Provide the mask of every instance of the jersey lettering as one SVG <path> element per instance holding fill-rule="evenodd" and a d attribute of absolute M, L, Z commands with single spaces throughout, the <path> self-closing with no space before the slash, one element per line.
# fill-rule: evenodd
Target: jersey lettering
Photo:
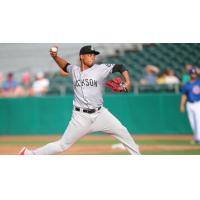
<path fill-rule="evenodd" d="M 89 86 L 89 82 L 88 79 L 85 79 L 86 86 Z"/>
<path fill-rule="evenodd" d="M 90 79 L 85 79 L 81 80 L 76 80 L 74 84 L 75 89 L 76 87 L 85 86 L 90 86 L 97 87 L 98 85 L 96 80 Z"/>

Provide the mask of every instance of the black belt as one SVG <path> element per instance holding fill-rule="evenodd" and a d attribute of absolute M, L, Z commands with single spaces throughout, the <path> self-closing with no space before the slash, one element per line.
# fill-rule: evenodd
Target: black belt
<path fill-rule="evenodd" d="M 81 111 L 85 113 L 91 114 L 96 112 L 97 111 L 101 109 L 101 107 L 99 107 L 96 109 L 81 109 L 77 107 L 75 107 L 75 111 L 79 111 L 80 112 Z"/>

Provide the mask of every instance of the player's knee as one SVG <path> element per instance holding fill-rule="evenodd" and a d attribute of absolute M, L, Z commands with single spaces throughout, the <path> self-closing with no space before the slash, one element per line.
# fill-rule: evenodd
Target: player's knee
<path fill-rule="evenodd" d="M 122 136 L 129 135 L 129 133 L 126 127 L 123 126 L 119 127 L 112 132 L 117 135 L 122 135 L 120 136 L 124 135 Z"/>
<path fill-rule="evenodd" d="M 59 139 L 59 145 L 61 150 L 64 151 L 70 147 L 71 145 L 68 143 L 67 143 L 61 139 L 60 141 Z"/>
<path fill-rule="evenodd" d="M 121 126 L 118 130 L 120 132 L 124 132 L 128 133 L 128 131 L 126 127 L 125 126 Z"/>

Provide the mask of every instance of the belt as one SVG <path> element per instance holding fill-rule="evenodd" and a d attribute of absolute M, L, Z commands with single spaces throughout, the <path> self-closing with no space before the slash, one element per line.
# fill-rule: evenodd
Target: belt
<path fill-rule="evenodd" d="M 95 113 L 95 112 L 100 110 L 102 108 L 100 107 L 99 107 L 95 109 L 82 109 L 78 107 L 75 107 L 75 111 L 83 112 L 86 113 L 90 114 Z"/>

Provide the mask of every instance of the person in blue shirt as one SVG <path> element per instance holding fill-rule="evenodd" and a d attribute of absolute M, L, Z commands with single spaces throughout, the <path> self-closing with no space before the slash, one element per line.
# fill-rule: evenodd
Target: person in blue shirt
<path fill-rule="evenodd" d="M 23 93 L 23 89 L 24 88 L 20 87 L 19 83 L 15 80 L 14 81 L 14 77 L 13 73 L 9 73 L 7 74 L 7 78 L 2 84 L 2 97 L 12 97 L 23 96 L 24 92 Z"/>
<path fill-rule="evenodd" d="M 198 74 L 197 69 L 198 68 L 194 67 L 189 70 L 190 77 L 190 81 L 187 82 L 181 89 L 182 96 L 181 97 L 180 110 L 181 112 L 185 112 L 185 103 L 189 120 L 194 136 L 194 141 L 192 141 L 196 144 L 200 144 L 200 79 L 198 78 Z"/>
<path fill-rule="evenodd" d="M 140 85 L 151 85 L 156 84 L 157 76 L 157 75 L 159 71 L 159 70 L 156 66 L 148 65 L 145 67 L 145 75 L 140 81 Z"/>

